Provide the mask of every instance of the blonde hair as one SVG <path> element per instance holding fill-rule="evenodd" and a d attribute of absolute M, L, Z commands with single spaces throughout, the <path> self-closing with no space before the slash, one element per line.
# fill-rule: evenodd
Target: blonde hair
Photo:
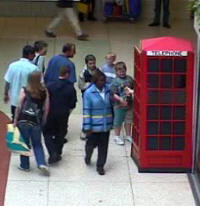
<path fill-rule="evenodd" d="M 116 57 L 116 54 L 112 52 L 110 52 L 106 54 L 105 58 L 107 59 L 113 57 L 117 58 Z"/>
<path fill-rule="evenodd" d="M 125 69 L 126 71 L 127 69 L 126 64 L 124 62 L 120 61 L 121 62 L 117 62 L 115 65 L 115 69 L 116 71 Z"/>

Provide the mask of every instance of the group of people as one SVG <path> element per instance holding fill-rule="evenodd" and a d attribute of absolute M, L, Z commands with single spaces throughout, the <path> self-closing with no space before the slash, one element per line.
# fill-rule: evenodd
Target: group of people
<path fill-rule="evenodd" d="M 62 152 L 64 144 L 68 141 L 66 137 L 68 129 L 69 117 L 77 102 L 77 94 L 74 85 L 77 82 L 75 65 L 70 58 L 73 58 L 76 52 L 75 44 L 67 43 L 62 47 L 62 53 L 54 56 L 50 59 L 46 69 L 44 63 L 48 45 L 43 41 L 37 41 L 32 45 L 26 45 L 23 49 L 23 53 L 22 58 L 10 64 L 4 78 L 5 79 L 4 102 L 10 102 L 13 123 L 19 130 L 27 145 L 33 149 L 37 165 L 41 172 L 45 175 L 49 175 L 49 171 L 48 164 L 54 164 L 62 159 Z M 82 133 L 85 135 L 81 138 L 86 140 L 85 151 L 85 161 L 86 165 L 90 165 L 92 153 L 95 147 L 98 147 L 98 155 L 96 167 L 98 174 L 105 175 L 104 167 L 107 157 L 110 130 L 114 128 L 115 135 L 114 140 L 118 145 L 124 145 L 125 140 L 132 142 L 131 131 L 131 127 L 133 120 L 132 108 L 133 106 L 133 89 L 134 85 L 132 77 L 126 74 L 127 69 L 125 63 L 120 61 L 115 63 L 116 57 L 115 53 L 109 52 L 105 57 L 105 62 L 99 69 L 96 65 L 96 59 L 94 55 L 90 54 L 85 56 L 85 65 L 78 77 L 78 86 L 82 93 L 83 115 Z M 29 157 L 20 155 L 20 162 L 19 169 L 26 171 L 30 171 Z M 41 141 L 42 133 L 44 137 L 44 140 L 49 156 L 47 164 L 45 160 L 44 150 Z M 125 135 L 121 135 L 121 130 L 124 123 Z"/>

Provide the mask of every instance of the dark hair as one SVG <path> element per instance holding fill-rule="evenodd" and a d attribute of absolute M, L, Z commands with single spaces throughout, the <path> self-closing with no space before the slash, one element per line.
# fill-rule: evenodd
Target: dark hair
<path fill-rule="evenodd" d="M 92 78 L 92 82 L 95 84 L 102 76 L 106 81 L 106 76 L 103 72 L 98 69 L 97 69 L 93 75 Z"/>
<path fill-rule="evenodd" d="M 115 70 L 117 71 L 123 69 L 127 70 L 126 64 L 124 62 L 120 61 L 121 62 L 117 62 L 115 65 Z"/>
<path fill-rule="evenodd" d="M 27 58 L 30 54 L 35 54 L 35 49 L 30 45 L 26 45 L 25 47 L 24 45 L 23 52 L 22 53 L 23 57 Z"/>
<path fill-rule="evenodd" d="M 71 51 L 74 46 L 75 49 L 75 44 L 71 43 L 67 43 L 63 46 L 62 51 L 64 53 L 68 51 Z"/>
<path fill-rule="evenodd" d="M 45 41 L 41 40 L 37 41 L 35 41 L 34 44 L 34 48 L 36 52 L 43 50 L 42 49 L 47 47 L 48 45 Z"/>
<path fill-rule="evenodd" d="M 41 82 L 41 74 L 43 74 L 39 71 L 35 71 L 31 73 L 30 73 L 28 77 L 27 91 L 28 91 L 33 98 L 35 98 L 43 100 L 46 98 L 46 90 L 42 83 Z"/>
<path fill-rule="evenodd" d="M 68 73 L 69 75 L 70 71 L 69 67 L 65 66 L 61 66 L 63 67 L 60 67 L 59 76 L 63 77 Z"/>
<path fill-rule="evenodd" d="M 94 55 L 90 54 L 89 54 L 85 57 L 85 61 L 86 65 L 89 61 L 93 60 L 91 61 L 96 61 L 96 57 Z"/>

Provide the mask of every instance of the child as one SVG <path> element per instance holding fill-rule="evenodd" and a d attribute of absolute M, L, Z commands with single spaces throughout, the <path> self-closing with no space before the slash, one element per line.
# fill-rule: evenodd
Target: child
<path fill-rule="evenodd" d="M 113 53 L 112 52 L 108 53 L 105 57 L 106 63 L 102 65 L 101 70 L 106 76 L 106 82 L 108 85 L 109 86 L 110 86 L 112 81 L 116 76 L 115 71 L 115 67 L 114 63 L 116 59 L 116 55 Z"/>
<path fill-rule="evenodd" d="M 132 142 L 131 134 L 132 118 L 132 96 L 131 94 L 126 92 L 125 88 L 127 87 L 133 89 L 134 83 L 133 79 L 129 76 L 126 73 L 126 66 L 124 62 L 117 62 L 115 66 L 116 74 L 117 77 L 112 81 L 111 88 L 111 95 L 114 102 L 114 126 L 115 136 L 114 141 L 119 145 L 124 145 L 124 139 L 129 140 L 127 141 Z M 125 132 L 126 130 L 126 135 L 124 138 L 120 137 L 121 127 L 124 122 Z"/>
<path fill-rule="evenodd" d="M 33 62 L 37 67 L 38 65 L 38 67 L 43 74 L 45 71 L 45 56 L 47 52 L 47 49 L 48 45 L 45 41 L 39 40 L 41 41 L 37 41 L 34 43 L 35 55 L 35 59 L 34 57 Z"/>
<path fill-rule="evenodd" d="M 78 86 L 82 93 L 82 95 L 85 91 L 90 85 L 92 81 L 92 77 L 97 70 L 99 70 L 96 66 L 96 59 L 94 55 L 93 55 L 90 54 L 85 57 L 85 64 L 86 64 L 81 73 L 80 74 L 78 81 Z M 85 133 L 82 132 L 80 138 L 83 140 L 85 140 Z"/>

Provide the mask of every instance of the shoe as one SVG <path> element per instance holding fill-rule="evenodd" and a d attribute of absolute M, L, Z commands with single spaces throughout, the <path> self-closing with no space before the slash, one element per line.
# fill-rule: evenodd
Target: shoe
<path fill-rule="evenodd" d="M 57 37 L 55 36 L 57 35 L 52 32 L 50 32 L 46 30 L 45 29 L 45 35 L 48 37 L 53 38 Z"/>
<path fill-rule="evenodd" d="M 64 138 L 64 143 L 65 145 L 68 141 L 68 139 L 66 138 Z"/>
<path fill-rule="evenodd" d="M 100 167 L 101 168 L 97 168 L 97 171 L 99 175 L 105 175 L 105 170 L 104 169 Z"/>
<path fill-rule="evenodd" d="M 80 137 L 81 140 L 86 140 L 86 134 L 83 132 L 81 132 Z"/>
<path fill-rule="evenodd" d="M 124 139 L 131 143 L 132 143 L 132 137 L 130 136 L 125 136 Z"/>
<path fill-rule="evenodd" d="M 152 27 L 159 26 L 161 24 L 159 23 L 154 22 L 148 25 L 148 26 Z"/>
<path fill-rule="evenodd" d="M 116 144 L 120 145 L 124 145 L 124 140 L 119 136 L 115 136 L 114 141 Z"/>
<path fill-rule="evenodd" d="M 38 167 L 41 172 L 44 176 L 49 176 L 50 174 L 48 167 L 45 165 L 41 165 Z"/>
<path fill-rule="evenodd" d="M 48 164 L 52 164 L 57 162 L 61 160 L 63 158 L 59 155 L 55 157 L 49 157 L 48 162 Z"/>
<path fill-rule="evenodd" d="M 86 34 L 80 34 L 82 35 L 78 35 L 77 38 L 78 40 L 83 41 L 88 41 L 88 35 Z"/>
<path fill-rule="evenodd" d="M 163 24 L 163 27 L 167 28 L 171 28 L 171 27 L 168 23 L 164 23 L 166 24 Z"/>
<path fill-rule="evenodd" d="M 25 172 L 30 172 L 30 169 L 28 168 L 24 168 L 20 166 L 18 166 L 18 169 Z"/>
<path fill-rule="evenodd" d="M 90 16 L 86 19 L 88 19 L 88 21 L 97 21 L 97 18 L 93 17 L 95 16 Z"/>
<path fill-rule="evenodd" d="M 86 157 L 85 158 L 85 164 L 89 166 L 91 163 L 91 162 L 90 158 Z"/>

